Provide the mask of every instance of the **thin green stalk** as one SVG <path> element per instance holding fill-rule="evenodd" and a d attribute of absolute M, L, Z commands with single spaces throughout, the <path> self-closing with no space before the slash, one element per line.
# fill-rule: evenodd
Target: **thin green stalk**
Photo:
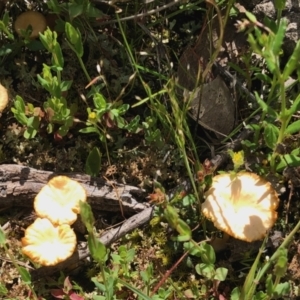
<path fill-rule="evenodd" d="M 141 105 L 145 103 L 153 98 L 157 98 L 156 97 L 164 94 L 167 93 L 167 90 L 163 89 L 153 94 L 150 94 L 152 95 L 145 98 L 131 106 L 133 108 Z"/>
<path fill-rule="evenodd" d="M 75 52 L 81 67 L 84 72 L 85 75 L 89 82 L 91 81 L 91 78 L 88 73 L 83 62 L 81 57 L 77 55 L 77 53 Z"/>
<path fill-rule="evenodd" d="M 105 286 L 106 294 L 105 292 L 105 297 L 107 300 L 111 300 L 109 296 L 108 289 L 109 288 L 107 283 L 106 276 L 104 268 L 105 267 L 101 264 L 103 263 L 99 263 L 101 274 L 102 274 L 103 282 Z"/>
<path fill-rule="evenodd" d="M 285 132 L 290 120 L 290 117 L 288 113 L 287 115 L 286 99 L 284 82 L 282 74 L 279 78 L 279 88 L 281 104 L 280 120 L 281 124 L 279 131 L 279 134 L 277 140 L 277 145 L 281 144 L 283 141 L 285 136 Z M 275 161 L 278 154 L 275 148 L 274 150 L 271 157 L 270 165 L 272 170 L 275 171 Z"/>
<path fill-rule="evenodd" d="M 91 83 L 91 78 L 88 73 L 85 66 L 83 61 L 81 57 L 78 54 L 76 50 L 71 44 L 68 40 L 66 40 L 69 46 L 76 55 L 76 56 L 83 71 L 89 83 L 90 81 Z M 96 93 L 95 87 L 92 85 L 91 87 L 92 91 Z"/>
<path fill-rule="evenodd" d="M 271 266 L 276 260 L 278 256 L 279 251 L 283 248 L 287 248 L 292 241 L 292 240 L 294 236 L 300 229 L 300 222 L 299 220 L 297 224 L 294 228 L 284 240 L 283 242 L 276 251 L 271 257 L 265 264 L 262 268 L 260 272 L 259 271 L 255 279 L 256 282 L 259 282 L 261 279 Z"/>
<path fill-rule="evenodd" d="M 254 279 L 255 275 L 260 259 L 261 256 L 264 251 L 267 240 L 267 237 L 266 237 L 263 242 L 260 248 L 257 256 L 247 276 L 242 289 L 241 294 L 241 299 L 248 300 L 252 300 L 256 289 L 257 283 L 257 282 L 259 282 Z"/>
<path fill-rule="evenodd" d="M 52 56 L 56 66 L 59 66 L 59 61 L 55 52 L 54 50 L 52 53 Z M 61 71 L 57 70 L 57 77 L 59 85 L 61 85 Z"/>
<path fill-rule="evenodd" d="M 241 292 L 241 297 L 240 299 L 248 300 L 252 300 L 255 292 L 256 288 L 260 281 L 269 269 L 276 261 L 281 250 L 287 248 L 292 241 L 294 235 L 299 231 L 300 227 L 300 220 L 290 233 L 284 240 L 283 242 L 276 251 L 271 257 L 257 273 L 255 279 L 254 277 L 258 264 L 260 257 L 264 250 L 265 244 L 267 240 L 267 238 L 266 237 L 260 249 L 255 261 L 252 266 L 245 281 L 244 285 Z"/>

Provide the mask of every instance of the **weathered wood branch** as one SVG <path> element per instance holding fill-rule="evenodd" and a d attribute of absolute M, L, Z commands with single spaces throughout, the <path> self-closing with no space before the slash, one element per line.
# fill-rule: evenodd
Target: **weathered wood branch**
<path fill-rule="evenodd" d="M 62 270 L 75 271 L 73 270 L 79 269 L 86 263 L 85 260 L 90 254 L 89 250 L 86 243 L 81 243 L 81 247 L 67 260 L 56 265 L 52 267 L 42 267 L 38 269 L 31 271 L 31 276 L 33 281 L 37 280 L 43 277 L 49 276 L 53 274 Z M 98 239 L 105 245 L 108 246 L 129 232 L 136 228 L 140 227 L 145 224 L 148 223 L 151 218 L 153 210 L 153 207 L 150 207 L 137 214 L 133 216 L 128 219 L 120 226 L 116 228 L 110 230 Z"/>
<path fill-rule="evenodd" d="M 99 178 L 92 178 L 91 176 L 73 173 L 63 174 L 58 174 L 53 172 L 45 171 L 17 165 L 0 165 L 0 208 L 16 206 L 23 207 L 32 207 L 34 198 L 43 186 L 53 177 L 59 175 L 65 175 L 81 183 L 84 188 L 86 189 L 89 203 L 94 209 L 98 209 L 104 211 L 123 212 L 130 215 L 137 213 L 125 221 L 122 225 L 105 232 L 99 239 L 104 244 L 108 246 L 132 230 L 141 226 L 149 221 L 152 215 L 153 207 L 149 207 L 148 203 L 145 200 L 146 195 L 145 191 L 133 186 L 121 184 L 114 182 L 107 182 Z M 85 263 L 85 259 L 90 255 L 86 242 L 82 242 L 75 253 L 67 260 L 53 267 L 42 267 L 32 271 L 32 280 L 37 280 L 44 276 L 48 276 L 62 270 L 72 270 L 80 268 Z"/>
<path fill-rule="evenodd" d="M 2 164 L 4 165 L 0 165 L 0 208 L 13 206 L 28 207 L 32 207 L 34 198 L 43 186 L 53 177 L 59 175 L 65 175 L 81 183 L 87 192 L 88 202 L 94 209 L 105 211 L 121 211 L 127 214 L 131 214 L 142 211 L 149 206 L 145 201 L 146 194 L 144 190 L 133 186 L 121 184 L 114 182 L 108 182 L 98 178 L 92 178 L 91 176 L 73 173 L 58 174 L 53 172 L 38 170 L 32 168 L 16 165 Z"/>

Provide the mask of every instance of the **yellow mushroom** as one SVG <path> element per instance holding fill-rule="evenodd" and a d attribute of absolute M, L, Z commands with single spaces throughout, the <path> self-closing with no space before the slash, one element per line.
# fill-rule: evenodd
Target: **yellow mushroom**
<path fill-rule="evenodd" d="M 272 188 L 271 184 L 259 176 L 255 174 L 247 172 L 242 172 L 234 175 L 228 174 L 217 175 L 213 179 L 212 185 L 205 195 L 206 199 L 202 206 L 202 211 L 204 215 L 214 223 L 215 227 L 238 239 L 244 240 L 249 242 L 261 239 L 265 236 L 267 231 L 273 226 L 277 218 L 277 214 L 276 210 L 278 206 L 279 200 L 276 191 Z"/>
<path fill-rule="evenodd" d="M 37 218 L 34 223 L 27 228 L 25 232 L 25 237 L 22 238 L 22 252 L 27 256 L 33 261 L 42 265 L 47 266 L 52 266 L 57 264 L 65 260 L 72 255 L 75 249 L 76 245 L 76 236 L 74 232 L 69 225 L 65 224 L 55 226 L 47 219 Z"/>
<path fill-rule="evenodd" d="M 37 215 L 42 218 L 48 218 L 54 225 L 67 224 L 71 225 L 75 222 L 80 211 L 79 201 L 86 201 L 87 198 L 85 190 L 80 183 L 65 176 L 58 176 L 51 179 L 40 191 L 35 198 L 34 203 L 34 208 Z"/>
<path fill-rule="evenodd" d="M 0 84 L 0 113 L 5 109 L 8 103 L 8 93 L 5 87 Z"/>
<path fill-rule="evenodd" d="M 40 13 L 35 11 L 26 11 L 19 15 L 16 19 L 14 25 L 14 27 L 16 31 L 19 35 L 21 35 L 23 30 L 25 31 L 30 25 L 32 27 L 32 31 L 30 37 L 32 39 L 36 39 L 39 35 L 39 33 L 43 33 L 46 29 L 47 25 L 46 19 L 43 14 Z"/>

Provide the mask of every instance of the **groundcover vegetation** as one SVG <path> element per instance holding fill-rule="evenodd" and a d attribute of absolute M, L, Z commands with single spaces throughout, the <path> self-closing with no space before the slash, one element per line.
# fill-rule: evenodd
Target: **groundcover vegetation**
<path fill-rule="evenodd" d="M 105 1 L 71 0 L 9 1 L 1 0 L 0 5 L 0 234 L 0 299 L 149 299 L 299 299 L 299 201 L 300 171 L 299 118 L 300 42 L 296 43 L 291 53 L 286 53 L 284 46 L 288 20 L 282 17 L 286 2 L 282 0 L 272 2 L 278 16 L 274 19 L 257 17 L 236 1 L 187 0 L 159 1 Z"/>

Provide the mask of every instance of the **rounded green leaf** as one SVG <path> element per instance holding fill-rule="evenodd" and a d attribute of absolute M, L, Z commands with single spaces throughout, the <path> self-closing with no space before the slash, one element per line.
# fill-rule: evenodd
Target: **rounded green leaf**
<path fill-rule="evenodd" d="M 89 154 L 86 163 L 85 168 L 85 172 L 89 175 L 95 177 L 98 175 L 101 168 L 101 154 L 98 148 L 96 147 L 94 147 Z"/>
<path fill-rule="evenodd" d="M 214 280 L 224 281 L 226 278 L 228 273 L 228 269 L 221 267 L 222 268 L 217 268 L 216 271 L 214 278 Z"/>

